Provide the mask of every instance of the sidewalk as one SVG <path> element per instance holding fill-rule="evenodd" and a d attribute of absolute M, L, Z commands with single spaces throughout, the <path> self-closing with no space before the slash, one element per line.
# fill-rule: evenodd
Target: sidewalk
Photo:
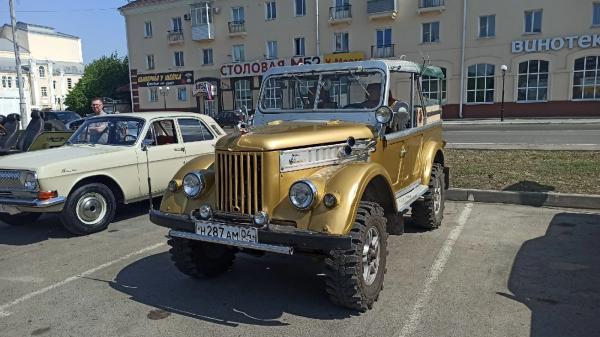
<path fill-rule="evenodd" d="M 600 118 L 574 118 L 570 119 L 566 118 L 542 118 L 538 119 L 534 118 L 505 118 L 502 123 L 498 118 L 489 119 L 460 119 L 444 120 L 443 123 L 447 125 L 504 125 L 527 124 L 600 124 Z"/>

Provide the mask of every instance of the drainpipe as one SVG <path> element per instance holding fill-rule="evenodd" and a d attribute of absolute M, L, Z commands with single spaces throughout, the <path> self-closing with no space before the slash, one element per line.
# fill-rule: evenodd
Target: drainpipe
<path fill-rule="evenodd" d="M 459 114 L 459 118 L 463 119 L 463 104 L 465 92 L 464 88 L 465 84 L 465 47 L 466 41 L 467 19 L 467 0 L 463 0 L 463 27 L 462 32 L 461 55 L 461 60 L 460 65 L 461 63 L 460 80 L 460 91 Z"/>
<path fill-rule="evenodd" d="M 316 12 L 316 56 L 320 56 L 320 47 L 319 28 L 319 0 L 315 0 Z"/>

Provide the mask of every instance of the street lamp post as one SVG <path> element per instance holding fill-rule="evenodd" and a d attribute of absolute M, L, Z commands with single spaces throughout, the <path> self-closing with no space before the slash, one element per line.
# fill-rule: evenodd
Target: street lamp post
<path fill-rule="evenodd" d="M 502 76 L 502 99 L 501 104 L 500 119 L 502 123 L 504 119 L 504 109 L 505 89 L 505 78 L 506 72 L 508 69 L 509 68 L 505 65 L 503 65 L 501 66 Z"/>
<path fill-rule="evenodd" d="M 160 93 L 163 97 L 164 106 L 164 110 L 168 109 L 167 108 L 166 99 L 166 97 L 169 93 L 170 87 L 166 86 L 167 87 L 161 87 L 163 86 L 159 87 L 159 91 Z"/>

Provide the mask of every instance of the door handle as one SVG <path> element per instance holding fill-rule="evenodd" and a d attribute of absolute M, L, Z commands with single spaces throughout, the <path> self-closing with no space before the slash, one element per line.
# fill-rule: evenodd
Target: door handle
<path fill-rule="evenodd" d="M 186 148 L 181 147 L 183 148 L 175 148 L 174 151 L 179 151 L 183 152 L 185 149 Z"/>
<path fill-rule="evenodd" d="M 407 152 L 408 152 L 406 148 L 402 148 L 400 152 L 400 157 L 403 158 L 405 157 Z"/>

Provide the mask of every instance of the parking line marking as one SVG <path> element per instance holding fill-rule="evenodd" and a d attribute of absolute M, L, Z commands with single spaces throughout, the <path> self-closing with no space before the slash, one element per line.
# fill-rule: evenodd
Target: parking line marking
<path fill-rule="evenodd" d="M 460 214 L 457 225 L 451 231 L 439 252 L 437 257 L 431 267 L 429 274 L 424 282 L 424 286 L 406 322 L 400 331 L 399 337 L 406 337 L 415 332 L 423 313 L 425 307 L 429 301 L 434 286 L 437 281 L 439 276 L 443 271 L 455 244 L 459 237 L 469 217 L 474 203 L 468 203 Z"/>
<path fill-rule="evenodd" d="M 165 245 L 165 243 L 161 242 L 147 247 L 131 253 L 88 270 L 74 276 L 72 276 L 61 281 L 25 295 L 11 302 L 0 305 L 0 317 L 6 317 L 10 315 L 7 309 L 30 299 L 34 297 L 45 293 L 49 291 L 62 286 L 86 276 L 87 276 L 112 265 L 128 259 L 136 255 L 140 255 Z"/>

